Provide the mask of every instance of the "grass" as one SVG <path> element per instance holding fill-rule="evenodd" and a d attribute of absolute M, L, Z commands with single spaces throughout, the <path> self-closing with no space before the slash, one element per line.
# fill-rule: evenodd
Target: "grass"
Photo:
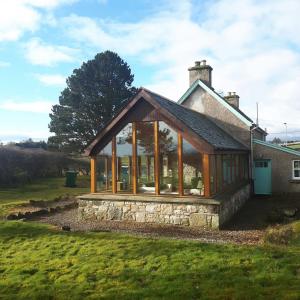
<path fill-rule="evenodd" d="M 154 299 L 300 299 L 300 221 L 292 225 L 293 235 L 285 228 L 269 232 L 268 241 L 274 240 L 281 242 L 277 245 L 267 244 L 263 246 L 246 246 L 205 244 L 191 241 L 181 241 L 163 238 L 158 239 L 146 238 L 114 233 L 85 233 L 63 232 L 49 226 L 31 222 L 13 221 L 2 221 L 0 225 L 0 299 Z M 38 180 L 31 184 L 13 189 L 0 190 L 0 213 L 4 214 L 9 208 L 32 199 L 51 200 L 56 197 L 67 194 L 72 195 L 88 192 L 88 179 L 80 178 L 78 188 L 64 188 L 64 178 Z M 288 238 L 290 242 L 282 244 L 281 241 Z"/>
<path fill-rule="evenodd" d="M 12 188 L 13 187 L 5 188 L 0 187 L 0 217 L 5 215 L 11 208 L 17 205 L 25 203 L 31 200 L 52 200 L 57 197 L 67 195 L 77 195 L 89 192 L 89 179 L 86 177 L 78 177 L 77 183 L 78 187 L 73 188 L 69 188 L 64 186 L 65 182 L 65 178 L 49 178 L 37 180 L 30 184 L 22 185 Z"/>
<path fill-rule="evenodd" d="M 83 233 L 61 232 L 45 225 L 15 221 L 0 223 L 0 298 L 7 299 L 201 299 L 300 299 L 300 248 L 295 246 L 266 246 L 256 247 L 252 246 L 216 245 L 166 239 L 156 239 L 136 237 L 113 233 Z"/>

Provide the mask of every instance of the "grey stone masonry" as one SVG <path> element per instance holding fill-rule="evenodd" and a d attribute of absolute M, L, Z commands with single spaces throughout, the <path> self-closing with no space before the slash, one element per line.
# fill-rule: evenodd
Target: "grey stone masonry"
<path fill-rule="evenodd" d="M 139 200 L 139 196 L 114 195 L 96 194 L 85 195 L 78 198 L 79 208 L 79 214 L 81 219 L 107 220 L 122 220 L 149 223 L 171 224 L 175 225 L 188 226 L 211 229 L 218 229 L 220 225 L 229 219 L 243 204 L 249 197 L 250 189 L 250 185 L 246 185 L 234 193 L 228 196 L 224 201 L 212 199 L 190 199 L 178 198 L 170 199 L 162 197 L 154 197 L 141 195 Z"/>
<path fill-rule="evenodd" d="M 204 227 L 211 228 L 218 228 L 219 224 L 218 221 L 219 205 L 182 204 L 172 203 L 164 203 L 132 201 L 127 201 L 83 200 L 79 200 L 79 213 L 81 218 L 85 219 L 94 218 L 100 220 L 122 220 L 149 223 L 159 223 L 179 225 Z"/>

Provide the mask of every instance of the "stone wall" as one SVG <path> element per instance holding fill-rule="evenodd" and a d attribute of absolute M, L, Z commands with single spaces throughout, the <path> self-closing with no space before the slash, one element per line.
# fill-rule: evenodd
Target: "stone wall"
<path fill-rule="evenodd" d="M 177 225 L 203 227 L 204 228 L 218 228 L 219 224 L 219 205 L 199 204 L 189 204 L 144 202 L 140 201 L 129 201 L 79 200 L 79 213 L 81 218 L 86 219 L 111 220 L 123 220 L 150 223 L 160 223 Z"/>
<path fill-rule="evenodd" d="M 247 184 L 235 192 L 227 195 L 223 195 L 215 199 L 190 199 L 182 198 L 178 200 L 172 201 L 163 198 L 151 200 L 151 196 L 141 196 L 141 198 L 147 198 L 147 200 L 133 200 L 139 196 L 128 196 L 127 199 L 121 199 L 125 195 L 107 195 L 108 199 L 104 199 L 105 195 L 99 195 L 100 199 L 97 199 L 97 194 L 85 195 L 79 198 L 78 202 L 79 206 L 79 214 L 82 219 L 107 220 L 122 220 L 149 223 L 169 224 L 195 227 L 216 229 L 230 219 L 242 206 L 250 198 L 250 184 Z"/>
<path fill-rule="evenodd" d="M 248 184 L 243 187 L 234 193 L 230 195 L 228 195 L 226 199 L 222 199 L 222 201 L 220 209 L 219 220 L 219 224 L 220 226 L 229 221 L 234 214 L 239 210 L 250 197 L 251 193 L 251 186 L 252 185 Z"/>

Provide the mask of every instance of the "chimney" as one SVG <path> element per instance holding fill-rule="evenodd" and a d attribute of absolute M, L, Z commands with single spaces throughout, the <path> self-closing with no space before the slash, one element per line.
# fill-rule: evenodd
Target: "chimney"
<path fill-rule="evenodd" d="M 211 75 L 212 71 L 213 70 L 211 66 L 207 65 L 206 64 L 206 60 L 201 60 L 203 61 L 197 61 L 195 62 L 195 66 L 188 69 L 189 73 L 189 80 L 190 86 L 197 80 L 199 79 L 204 82 L 207 86 L 211 87 L 212 81 Z"/>
<path fill-rule="evenodd" d="M 237 92 L 228 92 L 228 95 L 223 98 L 228 102 L 228 103 L 237 108 L 239 108 L 239 96 L 235 93 Z"/>

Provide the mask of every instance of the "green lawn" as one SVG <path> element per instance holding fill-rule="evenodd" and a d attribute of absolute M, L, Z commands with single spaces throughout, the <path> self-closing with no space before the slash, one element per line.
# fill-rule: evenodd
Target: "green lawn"
<path fill-rule="evenodd" d="M 7 299 L 170 299 L 300 299 L 300 252 L 299 243 L 286 247 L 270 246 L 258 247 L 250 246 L 216 245 L 166 239 L 156 239 L 137 237 L 113 233 L 79 233 L 61 232 L 43 225 L 18 221 L 0 222 L 0 298 Z"/>
<path fill-rule="evenodd" d="M 50 178 L 37 180 L 30 184 L 22 185 L 18 187 L 14 188 L 6 188 L 0 187 L 0 217 L 5 215 L 9 209 L 19 204 L 25 203 L 31 200 L 52 200 L 57 197 L 67 195 L 77 195 L 89 192 L 89 179 L 86 177 L 78 177 L 77 183 L 79 187 L 73 188 L 68 188 L 64 186 L 65 182 L 65 178 Z"/>
<path fill-rule="evenodd" d="M 157 239 L 146 238 L 114 233 L 83 233 L 63 232 L 49 226 L 31 222 L 13 221 L 2 221 L 0 225 L 0 299 L 143 299 L 300 299 L 300 222 L 295 227 L 298 234 L 288 246 L 258 246 L 215 245 L 189 241 L 181 241 L 163 238 Z M 79 181 L 80 188 L 64 188 L 64 179 L 50 179 L 40 180 L 32 184 L 14 189 L 0 190 L 0 210 L 3 214 L 9 207 L 33 199 L 50 200 L 60 195 L 86 193 L 89 179 L 83 178 Z"/>

